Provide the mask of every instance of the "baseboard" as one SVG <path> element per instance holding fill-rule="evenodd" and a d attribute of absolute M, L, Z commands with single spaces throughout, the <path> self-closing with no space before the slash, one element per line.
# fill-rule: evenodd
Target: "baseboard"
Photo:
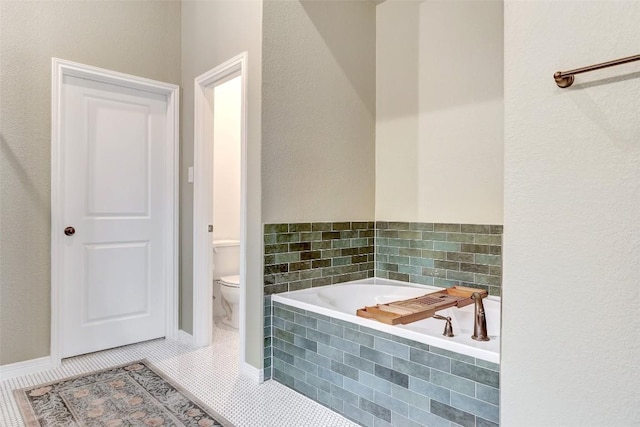
<path fill-rule="evenodd" d="M 51 369 L 54 367 L 49 356 L 39 358 L 0 366 L 0 381 L 11 379 L 17 377 L 31 374 Z"/>
<path fill-rule="evenodd" d="M 192 335 L 182 330 L 178 330 L 177 334 L 176 335 L 176 340 L 180 342 L 181 343 L 192 346 L 194 342 L 194 339 Z"/>
<path fill-rule="evenodd" d="M 264 382 L 264 373 L 262 369 L 259 369 L 245 362 L 240 362 L 239 371 L 240 375 L 250 379 L 256 383 L 260 384 Z"/>

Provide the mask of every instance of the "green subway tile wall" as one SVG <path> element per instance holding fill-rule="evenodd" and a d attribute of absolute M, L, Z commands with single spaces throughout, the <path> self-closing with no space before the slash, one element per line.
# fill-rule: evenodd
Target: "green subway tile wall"
<path fill-rule="evenodd" d="M 264 339 L 263 364 L 263 370 L 264 380 L 271 379 L 272 349 L 272 303 L 270 295 L 264 295 L 264 334 L 263 332 Z"/>
<path fill-rule="evenodd" d="M 374 239 L 375 235 L 374 222 L 357 222 L 339 222 L 268 224 L 264 225 L 264 291 L 265 295 L 339 283 L 354 280 L 374 277 Z"/>
<path fill-rule="evenodd" d="M 392 222 L 378 221 L 376 225 L 376 277 L 442 287 L 449 287 L 458 285 L 482 288 L 488 290 L 490 295 L 500 296 L 502 279 L 502 240 L 503 226 L 496 225 Z"/>

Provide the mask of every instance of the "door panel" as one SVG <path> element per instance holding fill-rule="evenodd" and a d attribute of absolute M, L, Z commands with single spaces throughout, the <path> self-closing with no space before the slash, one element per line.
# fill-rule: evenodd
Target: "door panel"
<path fill-rule="evenodd" d="M 149 138 L 148 125 L 151 115 L 148 106 L 133 104 L 126 102 L 87 97 L 88 157 L 87 180 L 88 214 L 96 216 L 109 215 L 147 215 L 148 211 Z M 114 165 L 117 165 L 118 173 L 113 173 Z M 116 190 L 126 188 L 126 193 Z"/>
<path fill-rule="evenodd" d="M 63 254 L 62 313 L 62 358 L 165 336 L 165 285 L 168 278 L 163 264 L 165 245 L 164 237 L 165 214 L 163 186 L 165 182 L 167 111 L 167 97 L 148 92 L 65 75 L 62 94 L 62 115 L 64 220 L 77 231 L 73 236 L 65 237 Z"/>
<path fill-rule="evenodd" d="M 107 320 L 111 321 L 135 316 L 148 315 L 150 290 L 149 275 L 149 247 L 148 242 L 138 242 L 136 243 L 116 243 L 105 245 L 85 245 L 86 271 L 84 286 L 82 290 L 86 297 L 85 303 L 86 311 L 83 324 Z"/>

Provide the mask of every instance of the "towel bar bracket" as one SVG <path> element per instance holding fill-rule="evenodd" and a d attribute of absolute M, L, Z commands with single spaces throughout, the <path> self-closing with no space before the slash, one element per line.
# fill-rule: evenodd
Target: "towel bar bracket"
<path fill-rule="evenodd" d="M 589 66 L 563 72 L 561 71 L 554 73 L 554 79 L 558 87 L 563 88 L 570 87 L 574 81 L 574 75 L 597 70 L 628 63 L 638 61 L 640 60 L 640 55 L 631 56 Z"/>
<path fill-rule="evenodd" d="M 562 76 L 562 72 L 556 72 L 554 75 L 554 79 L 558 87 L 562 88 L 566 88 L 571 86 L 573 83 L 575 79 L 575 75 Z"/>

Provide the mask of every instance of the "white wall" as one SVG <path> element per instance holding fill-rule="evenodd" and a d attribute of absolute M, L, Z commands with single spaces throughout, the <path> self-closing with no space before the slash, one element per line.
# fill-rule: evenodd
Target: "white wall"
<path fill-rule="evenodd" d="M 263 241 L 261 211 L 261 134 L 262 40 L 262 0 L 218 0 L 214 1 L 182 1 L 182 52 L 183 122 L 181 162 L 184 180 L 181 187 L 182 259 L 181 327 L 188 332 L 192 332 L 193 270 L 193 185 L 186 182 L 187 167 L 193 165 L 193 125 L 193 111 L 193 86 L 194 78 L 244 51 L 248 51 L 247 160 L 247 255 L 246 284 L 247 288 L 246 313 L 246 362 L 257 368 L 261 368 L 263 361 L 263 295 L 262 247 Z"/>
<path fill-rule="evenodd" d="M 263 219 L 265 223 L 352 220 L 373 220 L 374 214 L 375 54 L 375 3 L 366 1 L 269 1 L 264 2 L 263 63 L 263 115 L 262 119 L 263 157 Z"/>
<path fill-rule="evenodd" d="M 640 426 L 640 339 L 640 120 L 640 64 L 636 63 L 578 76 L 572 89 L 558 89 L 552 78 L 552 73 L 640 53 L 640 2 L 607 2 L 507 1 L 505 12 L 505 103 L 506 135 L 505 160 L 505 221 L 501 390 L 501 424 L 507 426 Z"/>
<path fill-rule="evenodd" d="M 240 240 L 241 171 L 241 78 L 238 76 L 215 87 L 213 96 L 214 102 L 213 135 L 214 140 L 213 152 L 213 240 Z"/>
<path fill-rule="evenodd" d="M 501 224 L 503 220 L 503 9 L 502 1 L 418 1 L 388 0 L 377 6 L 376 85 L 376 220 Z"/>

